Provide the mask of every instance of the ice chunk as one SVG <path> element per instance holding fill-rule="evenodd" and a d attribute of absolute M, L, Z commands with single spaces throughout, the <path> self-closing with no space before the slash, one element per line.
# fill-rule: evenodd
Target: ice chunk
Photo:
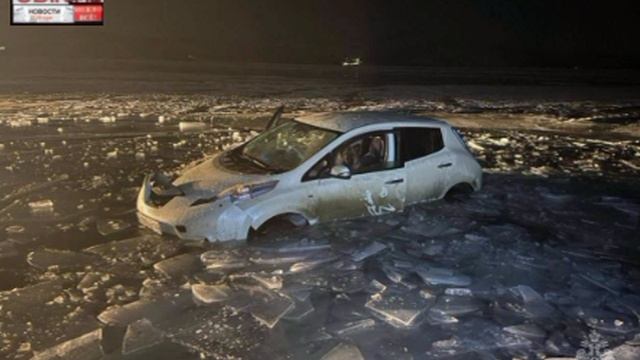
<path fill-rule="evenodd" d="M 205 123 L 201 122 L 180 122 L 179 125 L 179 130 L 183 132 L 192 131 L 197 131 L 206 129 L 209 126 Z"/>
<path fill-rule="evenodd" d="M 60 280 L 52 280 L 21 288 L 14 289 L 10 291 L 0 292 L 0 307 L 5 315 L 7 312 L 18 313 L 30 313 L 35 308 L 40 307 L 44 304 L 60 294 L 63 282 Z"/>
<path fill-rule="evenodd" d="M 375 241 L 362 249 L 353 253 L 352 256 L 353 260 L 358 262 L 377 254 L 387 248 L 387 246 L 381 243 Z"/>
<path fill-rule="evenodd" d="M 313 239 L 303 238 L 302 240 L 286 241 L 282 241 L 267 245 L 256 247 L 258 250 L 284 253 L 299 252 L 311 253 L 311 252 L 330 249 L 332 247 L 327 240 Z"/>
<path fill-rule="evenodd" d="M 256 264 L 265 265 L 278 265 L 289 264 L 301 261 L 312 255 L 312 254 L 304 252 L 298 253 L 285 254 L 281 253 L 262 253 L 254 255 L 249 258 L 250 261 Z"/>
<path fill-rule="evenodd" d="M 149 320 L 145 319 L 141 319 L 128 325 L 123 341 L 122 350 L 123 355 L 127 355 L 150 348 L 163 342 L 164 338 L 162 332 L 155 328 Z"/>
<path fill-rule="evenodd" d="M 98 245 L 86 249 L 85 251 L 100 255 L 113 262 L 120 262 L 139 266 L 140 264 L 149 265 L 172 256 L 178 252 L 180 248 L 179 244 L 168 239 L 153 235 L 142 236 Z"/>
<path fill-rule="evenodd" d="M 249 265 L 250 264 L 243 255 L 238 252 L 230 250 L 212 250 L 201 254 L 200 259 L 207 269 L 212 270 L 229 270 L 241 268 Z"/>
<path fill-rule="evenodd" d="M 12 226 L 8 226 L 3 230 L 5 231 L 10 235 L 22 234 L 25 231 L 24 226 L 20 225 L 10 225 Z"/>
<path fill-rule="evenodd" d="M 384 292 L 387 288 L 387 286 L 375 279 L 374 279 L 369 282 L 369 283 L 365 289 L 365 291 L 369 292 L 370 293 L 375 293 Z"/>
<path fill-rule="evenodd" d="M 295 300 L 302 301 L 306 300 L 310 297 L 313 287 L 301 284 L 292 284 L 283 289 L 283 293 L 285 293 L 291 298 Z"/>
<path fill-rule="evenodd" d="M 250 313 L 257 321 L 269 328 L 273 328 L 285 314 L 292 310 L 294 306 L 294 302 L 289 298 L 280 293 L 269 291 L 264 291 L 256 298 L 257 302 L 250 307 Z"/>
<path fill-rule="evenodd" d="M 426 299 L 416 291 L 403 292 L 393 291 L 393 289 L 389 289 L 384 292 L 371 295 L 365 306 L 384 321 L 395 327 L 403 328 L 408 327 L 412 327 L 417 324 L 419 317 L 425 312 L 427 308 L 433 304 L 434 299 Z"/>
<path fill-rule="evenodd" d="M 332 277 L 331 287 L 333 291 L 340 292 L 349 293 L 353 293 L 361 291 L 370 284 L 367 279 L 361 271 L 350 271 L 343 274 L 339 274 Z"/>
<path fill-rule="evenodd" d="M 105 284 L 113 280 L 111 275 L 106 273 L 95 272 L 87 272 L 78 283 L 76 287 L 78 289 L 85 293 L 92 291 Z"/>
<path fill-rule="evenodd" d="M 254 321 L 249 314 L 241 313 L 234 313 L 226 307 L 199 307 L 177 317 L 172 318 L 161 324 L 153 323 L 168 335 L 172 341 L 201 353 L 203 358 L 214 359 L 229 359 L 252 358 L 258 355 L 264 355 L 257 352 L 258 348 L 264 341 L 268 329 Z M 272 358 L 267 355 L 262 358 Z"/>
<path fill-rule="evenodd" d="M 470 149 L 475 150 L 475 151 L 481 153 L 485 151 L 485 148 L 478 144 L 473 140 L 469 140 L 466 142 Z"/>
<path fill-rule="evenodd" d="M 613 334 L 623 334 L 625 335 L 639 330 L 638 325 L 638 320 L 625 315 L 612 312 L 600 308 L 590 307 L 585 307 L 577 306 L 566 311 L 568 315 L 582 319 L 587 325 L 602 332 Z"/>
<path fill-rule="evenodd" d="M 106 155 L 106 159 L 109 160 L 113 160 L 118 158 L 118 156 L 119 152 L 118 149 L 114 149 L 113 151 L 107 153 Z"/>
<path fill-rule="evenodd" d="M 226 280 L 227 274 L 220 271 L 203 271 L 205 272 L 200 272 L 194 275 L 195 280 L 203 284 L 216 285 L 222 284 Z"/>
<path fill-rule="evenodd" d="M 381 269 L 388 279 L 395 283 L 401 283 L 406 275 L 407 275 L 407 272 L 396 268 L 388 264 L 384 264 Z"/>
<path fill-rule="evenodd" d="M 136 152 L 135 155 L 135 159 L 138 161 L 144 161 L 146 158 L 146 154 L 143 152 Z"/>
<path fill-rule="evenodd" d="M 181 279 L 202 270 L 202 263 L 197 255 L 190 253 L 186 253 L 170 258 L 161 261 L 154 264 L 154 269 L 165 276 L 170 278 Z"/>
<path fill-rule="evenodd" d="M 250 277 L 266 288 L 273 290 L 281 289 L 283 285 L 283 280 L 282 276 L 276 275 L 272 275 L 264 273 L 251 273 Z"/>
<path fill-rule="evenodd" d="M 116 219 L 109 220 L 97 220 L 97 231 L 103 236 L 107 237 L 116 234 L 121 233 L 129 229 L 131 226 L 130 224 L 122 220 Z"/>
<path fill-rule="evenodd" d="M 199 301 L 203 303 L 208 304 L 222 302 L 230 298 L 232 291 L 230 287 L 224 284 L 218 285 L 194 284 L 191 288 L 194 297 Z"/>
<path fill-rule="evenodd" d="M 343 323 L 335 323 L 331 324 L 326 328 L 329 332 L 339 337 L 343 337 L 348 336 L 370 330 L 374 328 L 376 324 L 375 320 L 370 318 L 365 319 Z"/>
<path fill-rule="evenodd" d="M 445 289 L 445 294 L 451 296 L 472 296 L 473 294 L 471 290 L 467 288 L 449 288 Z"/>
<path fill-rule="evenodd" d="M 481 303 L 477 300 L 471 297 L 463 296 L 464 297 L 456 296 L 450 296 L 446 295 L 438 298 L 437 302 L 429 311 L 436 311 L 441 312 L 448 315 L 455 316 L 460 316 L 476 312 L 480 309 Z"/>
<path fill-rule="evenodd" d="M 468 276 L 456 273 L 456 272 L 450 269 L 433 267 L 422 265 L 415 269 L 416 274 L 421 277 L 424 282 L 429 285 L 442 285 L 461 286 L 463 287 L 471 284 L 471 280 Z"/>
<path fill-rule="evenodd" d="M 517 297 L 519 301 L 517 302 L 509 302 L 505 304 L 506 308 L 520 315 L 528 318 L 545 317 L 551 316 L 555 311 L 553 307 L 548 304 L 540 294 L 528 286 L 524 285 L 519 285 L 509 289 L 511 293 Z"/>
<path fill-rule="evenodd" d="M 506 332 L 514 335 L 536 340 L 544 340 L 546 337 L 546 332 L 535 324 L 523 324 L 519 325 L 515 325 L 502 328 Z"/>
<path fill-rule="evenodd" d="M 117 119 L 115 116 L 104 116 L 100 118 L 99 117 L 99 121 L 106 124 L 107 123 L 115 123 Z"/>
<path fill-rule="evenodd" d="M 364 358 L 358 347 L 356 345 L 348 343 L 339 343 L 323 356 L 322 356 L 321 360 L 364 360 Z"/>
<path fill-rule="evenodd" d="M 195 305 L 190 292 L 181 292 L 172 295 L 170 294 L 160 297 L 144 298 L 128 304 L 111 306 L 98 315 L 98 319 L 105 324 L 117 326 L 124 326 L 142 318 L 146 318 L 152 321 L 161 320 L 168 316 L 175 316 L 181 312 Z"/>
<path fill-rule="evenodd" d="M 101 344 L 102 338 L 102 331 L 100 328 L 79 337 L 65 342 L 41 352 L 36 352 L 32 360 L 55 360 L 59 359 L 72 360 L 94 360 L 102 359 L 104 355 Z"/>
<path fill-rule="evenodd" d="M 428 313 L 427 318 L 428 323 L 432 325 L 449 324 L 454 324 L 460 321 L 454 316 L 448 314 L 440 310 L 434 309 L 430 309 Z"/>
<path fill-rule="evenodd" d="M 46 270 L 54 266 L 59 269 L 62 270 L 82 269 L 88 266 L 94 266 L 98 267 L 105 262 L 104 260 L 98 256 L 92 254 L 80 253 L 66 250 L 40 249 L 27 254 L 27 262 L 34 267 L 41 270 Z"/>
<path fill-rule="evenodd" d="M 289 272 L 296 273 L 308 271 L 314 269 L 337 259 L 337 256 L 331 253 L 324 253 L 321 255 L 317 255 L 303 261 L 296 263 L 290 266 Z"/>
<path fill-rule="evenodd" d="M 302 300 L 294 297 L 291 298 L 294 300 L 294 308 L 286 313 L 283 317 L 283 319 L 294 321 L 300 321 L 310 314 L 315 310 L 311 301 L 308 297 Z"/>
<path fill-rule="evenodd" d="M 33 124 L 31 120 L 25 119 L 19 119 L 15 120 L 11 120 L 6 123 L 11 127 L 27 127 L 32 125 Z"/>
<path fill-rule="evenodd" d="M 32 212 L 48 212 L 53 211 L 54 207 L 54 204 L 52 200 L 48 199 L 44 199 L 44 200 L 35 201 L 28 204 Z"/>

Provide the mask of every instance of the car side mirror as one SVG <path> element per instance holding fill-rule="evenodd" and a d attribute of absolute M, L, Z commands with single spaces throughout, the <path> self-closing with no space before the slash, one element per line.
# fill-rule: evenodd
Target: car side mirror
<path fill-rule="evenodd" d="M 351 175 L 351 171 L 349 167 L 344 165 L 336 165 L 331 168 L 330 173 L 331 176 L 336 178 L 343 179 L 350 179 L 352 174 Z"/>

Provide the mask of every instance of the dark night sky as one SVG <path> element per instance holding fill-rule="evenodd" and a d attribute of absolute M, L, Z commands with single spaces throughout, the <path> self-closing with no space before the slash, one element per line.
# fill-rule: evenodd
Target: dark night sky
<path fill-rule="evenodd" d="M 639 67 L 640 63 L 640 13 L 636 1 L 510 0 L 457 0 L 383 1 L 348 0 L 335 1 L 289 0 L 106 0 L 106 25 L 101 27 L 9 27 L 9 0 L 0 3 L 0 43 L 7 46 L 6 55 L 31 56 L 183 59 L 189 54 L 199 58 L 228 62 L 335 63 L 347 56 L 360 56 L 369 64 L 398 65 L 481 66 Z"/>

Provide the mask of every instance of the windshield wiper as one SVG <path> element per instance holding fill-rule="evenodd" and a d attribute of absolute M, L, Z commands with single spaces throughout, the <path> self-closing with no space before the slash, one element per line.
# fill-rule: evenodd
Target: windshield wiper
<path fill-rule="evenodd" d="M 237 151 L 236 154 L 239 157 L 245 160 L 250 162 L 255 165 L 263 169 L 272 171 L 275 170 L 268 165 L 256 158 L 246 154 L 242 151 Z"/>

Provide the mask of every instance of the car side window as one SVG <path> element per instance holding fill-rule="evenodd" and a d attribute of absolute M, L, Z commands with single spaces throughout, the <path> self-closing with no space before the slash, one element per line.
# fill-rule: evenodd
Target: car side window
<path fill-rule="evenodd" d="M 399 129 L 400 156 L 402 160 L 402 163 L 430 155 L 439 151 L 444 147 L 443 139 L 441 130 L 437 128 L 414 127 L 416 128 L 403 128 Z"/>
<path fill-rule="evenodd" d="M 308 171 L 303 178 L 303 181 L 328 177 L 332 166 L 339 165 L 344 165 L 348 167 L 354 175 L 358 174 L 389 169 L 396 167 L 395 155 L 395 137 L 393 133 L 389 132 L 373 132 L 349 140 L 321 160 Z M 389 151 L 390 147 L 394 149 L 393 151 Z"/>
<path fill-rule="evenodd" d="M 329 176 L 331 165 L 331 154 L 329 154 L 313 166 L 303 177 L 303 181 L 325 178 Z"/>

